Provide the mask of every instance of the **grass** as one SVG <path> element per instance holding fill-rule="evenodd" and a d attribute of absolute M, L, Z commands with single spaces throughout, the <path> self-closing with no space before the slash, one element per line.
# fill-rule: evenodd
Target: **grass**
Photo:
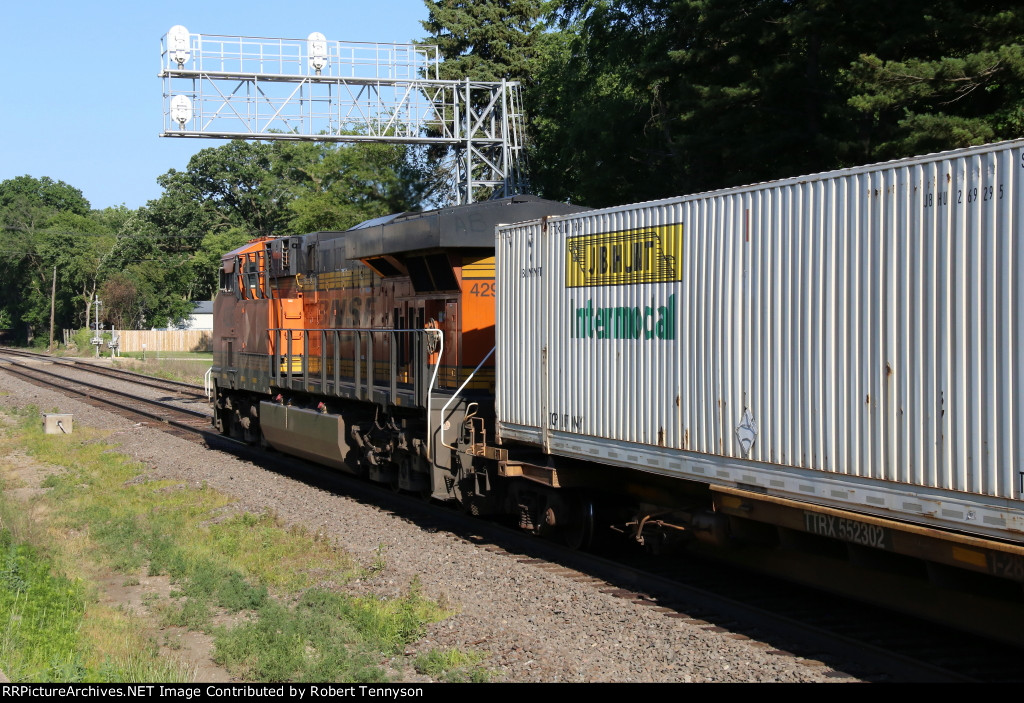
<path fill-rule="evenodd" d="M 120 356 L 111 362 L 114 367 L 126 369 L 160 378 L 199 385 L 203 383 L 203 376 L 212 364 L 212 353 L 167 353 L 167 357 L 155 358 L 151 352 L 144 361 L 136 356 Z"/>
<path fill-rule="evenodd" d="M 465 653 L 457 649 L 451 649 L 443 650 L 433 649 L 416 656 L 414 666 L 418 672 L 429 676 L 437 681 L 449 683 L 485 683 L 490 681 L 490 673 L 480 665 L 484 657 L 476 652 Z"/>
<path fill-rule="evenodd" d="M 10 623 L 0 642 L 0 668 L 16 681 L 178 681 L 187 679 L 188 672 L 160 653 L 157 640 L 127 614 L 100 607 L 85 568 L 69 569 L 67 564 L 91 564 L 120 573 L 121 583 L 137 583 L 141 572 L 168 579 L 173 589 L 169 597 L 149 596 L 147 604 L 162 624 L 206 632 L 214 637 L 214 660 L 240 679 L 256 681 L 380 682 L 387 678 L 381 662 L 400 653 L 424 633 L 426 624 L 450 615 L 441 605 L 423 597 L 415 580 L 401 598 L 385 599 L 341 593 L 336 587 L 387 568 L 382 544 L 371 566 L 363 567 L 346 554 L 301 528 L 285 526 L 274 514 L 235 513 L 231 498 L 208 487 L 141 479 L 144 467 L 115 451 L 100 432 L 80 425 L 71 436 L 44 435 L 34 408 L 22 413 L 0 438 L 0 457 L 18 449 L 51 469 L 42 483 L 48 490 L 26 510 L 0 493 L 0 525 L 4 525 L 0 554 L 0 622 Z M 474 655 L 448 654 L 449 659 L 429 664 L 444 680 L 483 680 Z"/>
<path fill-rule="evenodd" d="M 10 530 L 3 528 L 0 532 L 0 611 L 6 624 L 0 643 L 0 660 L 4 661 L 4 668 L 18 679 L 48 680 L 57 676 L 81 681 L 87 670 L 76 653 L 85 607 L 85 596 L 81 585 L 62 575 L 54 574 L 52 561 L 32 546 L 14 543 Z"/>

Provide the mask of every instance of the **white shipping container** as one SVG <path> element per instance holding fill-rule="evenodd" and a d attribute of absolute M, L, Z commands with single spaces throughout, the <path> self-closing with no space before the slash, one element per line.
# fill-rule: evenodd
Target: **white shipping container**
<path fill-rule="evenodd" d="M 1024 287 L 1022 279 L 1024 140 L 750 186 L 497 228 L 498 436 L 533 443 L 559 454 L 723 485 L 742 485 L 775 495 L 1019 540 L 1024 532 L 1021 449 Z"/>

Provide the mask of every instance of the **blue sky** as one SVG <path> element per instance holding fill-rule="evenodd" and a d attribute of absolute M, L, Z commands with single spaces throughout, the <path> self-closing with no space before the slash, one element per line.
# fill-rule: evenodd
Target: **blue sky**
<path fill-rule="evenodd" d="M 160 39 L 173 25 L 182 24 L 192 33 L 244 36 L 304 38 L 314 31 L 324 34 L 328 40 L 405 43 L 425 36 L 420 22 L 428 16 L 423 0 L 328 0 L 322 3 L 214 0 L 196 2 L 23 0 L 7 4 L 0 18 L 3 38 L 0 42 L 0 181 L 26 174 L 63 181 L 81 190 L 95 209 L 123 204 L 134 209 L 161 195 L 155 178 L 172 168 L 182 170 L 193 153 L 225 142 L 206 139 L 171 139 L 159 137 L 162 126 L 162 84 L 160 78 Z"/>

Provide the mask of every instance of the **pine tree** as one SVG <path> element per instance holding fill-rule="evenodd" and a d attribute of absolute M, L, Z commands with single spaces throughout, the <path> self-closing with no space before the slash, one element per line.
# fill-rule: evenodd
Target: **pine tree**
<path fill-rule="evenodd" d="M 424 42 L 437 44 L 442 60 L 441 79 L 454 80 L 499 81 L 503 79 L 528 82 L 533 73 L 533 63 L 536 56 L 535 45 L 543 29 L 541 22 L 543 0 L 424 0 L 429 12 L 428 19 L 421 23 L 430 36 Z"/>
<path fill-rule="evenodd" d="M 855 92 L 850 104 L 860 113 L 866 127 L 862 135 L 862 149 L 872 160 L 912 155 L 1024 136 L 1024 13 L 1017 2 L 940 0 L 918 4 L 913 21 L 914 36 L 901 45 L 884 45 L 857 58 L 847 77 Z"/>

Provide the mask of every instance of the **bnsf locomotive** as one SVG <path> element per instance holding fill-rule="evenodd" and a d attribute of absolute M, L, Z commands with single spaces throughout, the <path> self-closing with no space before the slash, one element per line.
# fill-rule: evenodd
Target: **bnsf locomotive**
<path fill-rule="evenodd" d="M 466 442 L 467 422 L 483 441 L 493 429 L 495 384 L 494 359 L 495 292 L 494 233 L 496 225 L 584 209 L 523 195 L 466 206 L 377 218 L 346 231 L 256 240 L 223 256 L 220 289 L 214 305 L 214 423 L 222 433 L 255 442 L 435 499 L 460 501 L 478 511 L 507 510 L 509 500 L 530 502 L 523 510 L 522 521 L 536 529 L 554 520 L 550 508 L 559 493 L 539 484 L 517 494 L 497 490 L 499 465 L 494 450 L 478 458 Z"/>
<path fill-rule="evenodd" d="M 524 528 L 584 544 L 600 521 L 653 548 L 672 542 L 758 549 L 760 563 L 787 570 L 786 550 L 812 552 L 856 570 L 874 566 L 896 580 L 911 572 L 942 583 L 970 574 L 1019 592 L 1024 580 L 1024 455 L 1021 441 L 1024 304 L 1024 140 L 602 211 L 524 197 L 374 219 L 349 230 L 254 241 L 224 256 L 220 292 L 215 303 L 215 421 L 220 431 L 478 512 L 513 515 Z"/>

